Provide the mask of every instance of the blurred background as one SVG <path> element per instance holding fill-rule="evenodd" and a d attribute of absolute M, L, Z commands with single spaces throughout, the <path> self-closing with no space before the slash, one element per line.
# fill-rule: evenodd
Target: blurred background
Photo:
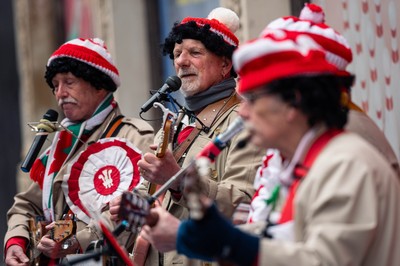
<path fill-rule="evenodd" d="M 352 91 L 353 101 L 362 107 L 385 133 L 399 158 L 400 79 L 399 45 L 400 23 L 397 18 L 399 13 L 400 3 L 395 0 L 345 0 L 331 1 L 325 0 L 313 1 L 291 0 L 1 0 L 0 5 L 0 92 L 1 143 L 0 150 L 0 201 L 0 242 L 3 247 L 3 237 L 6 230 L 6 212 L 13 202 L 13 197 L 17 192 L 26 188 L 30 182 L 29 176 L 19 170 L 19 164 L 24 158 L 34 138 L 34 134 L 27 125 L 28 122 L 38 121 L 49 108 L 58 110 L 52 94 L 44 79 L 45 66 L 50 55 L 61 44 L 75 37 L 101 37 L 108 47 L 120 72 L 122 84 L 115 94 L 123 113 L 127 116 L 138 117 L 141 105 L 151 96 L 150 92 L 158 90 L 164 83 L 167 77 L 174 74 L 171 59 L 162 57 L 159 47 L 174 23 L 187 16 L 206 17 L 213 8 L 220 6 L 231 8 L 240 16 L 241 26 L 237 34 L 241 42 L 251 39 L 257 36 L 270 21 L 281 16 L 294 15 L 298 16 L 305 2 L 314 2 L 324 8 L 328 24 L 344 35 L 351 44 L 355 59 L 348 70 L 356 74 L 356 82 Z M 157 129 L 160 125 L 157 119 L 160 115 L 152 110 L 144 114 L 145 118 L 154 120 L 151 124 Z"/>

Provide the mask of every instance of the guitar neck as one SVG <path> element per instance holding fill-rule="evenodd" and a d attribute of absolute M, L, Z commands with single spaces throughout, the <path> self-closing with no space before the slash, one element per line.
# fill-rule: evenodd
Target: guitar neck
<path fill-rule="evenodd" d="M 157 185 L 153 183 L 149 183 L 148 192 L 148 194 L 152 195 L 156 192 L 157 188 Z"/>
<path fill-rule="evenodd" d="M 164 123 L 162 135 L 162 140 L 160 144 L 159 143 L 158 148 L 156 152 L 156 156 L 159 158 L 163 158 L 165 155 L 167 148 L 168 150 L 168 145 L 171 138 L 172 133 L 173 121 L 171 120 L 166 120 Z M 156 192 L 157 188 L 157 184 L 150 183 L 149 186 L 148 190 L 148 194 L 152 195 Z"/>

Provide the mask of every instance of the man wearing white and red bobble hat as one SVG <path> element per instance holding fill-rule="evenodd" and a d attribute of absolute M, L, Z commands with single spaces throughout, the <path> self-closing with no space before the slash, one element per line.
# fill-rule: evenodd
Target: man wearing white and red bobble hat
<path fill-rule="evenodd" d="M 306 4 L 300 14 L 299 18 L 293 16 L 280 18 L 273 21 L 265 28 L 266 33 L 270 29 L 280 29 L 288 31 L 301 32 L 308 34 L 311 37 L 326 51 L 326 59 L 341 70 L 345 71 L 347 66 L 352 62 L 352 52 L 346 39 L 340 34 L 326 24 L 325 23 L 325 15 L 323 10 L 320 6 L 313 4 Z M 359 134 L 385 156 L 400 178 L 400 169 L 398 160 L 390 144 L 383 133 L 368 115 L 367 115 L 355 104 L 351 100 L 351 88 L 352 84 L 346 84 L 343 89 L 342 96 L 343 100 L 349 106 L 349 118 L 345 129 Z"/>
<path fill-rule="evenodd" d="M 180 253 L 190 257 L 212 260 L 226 260 L 238 265 L 400 265 L 400 255 L 397 251 L 400 247 L 400 212 L 398 205 L 400 198 L 400 184 L 395 173 L 383 156 L 359 135 L 342 130 L 347 121 L 348 107 L 342 102 L 340 89 L 351 77 L 326 60 L 324 51 L 309 35 L 281 30 L 270 30 L 267 34 L 241 46 L 235 52 L 233 58 L 234 65 L 241 78 L 238 91 L 247 103 L 241 107 L 240 114 L 251 125 L 252 135 L 251 142 L 261 147 L 278 149 L 285 159 L 279 180 L 281 187 L 287 187 L 288 193 L 284 199 L 281 220 L 278 224 L 270 224 L 265 230 L 265 236 L 261 238 L 241 231 L 221 216 L 208 198 L 203 198 L 204 205 L 209 207 L 203 217 L 197 220 L 178 221 L 159 208 L 151 210 L 161 217 L 149 235 L 168 225 L 172 229 L 156 240 L 165 242 L 157 245 L 176 249 Z M 269 234 L 271 227 L 292 234 L 292 239 L 276 239 Z M 167 239 L 174 244 L 168 246 Z"/>
<path fill-rule="evenodd" d="M 123 117 L 113 94 L 120 85 L 119 73 L 102 39 L 74 39 L 62 45 L 52 54 L 47 63 L 45 78 L 65 116 L 61 123 L 63 129 L 57 132 L 51 145 L 34 163 L 30 171 L 30 176 L 33 182 L 27 191 L 15 195 L 15 202 L 8 212 L 8 231 L 5 236 L 5 261 L 7 265 L 28 265 L 30 260 L 45 265 L 44 256 L 52 262 L 69 254 L 84 252 L 90 243 L 101 238 L 102 234 L 92 222 L 87 210 L 91 209 L 103 215 L 111 229 L 113 224 L 104 210 L 108 202 L 128 188 L 132 188 L 140 183 L 140 176 L 136 162 L 141 158 L 141 151 L 147 151 L 149 146 L 153 141 L 153 130 L 151 126 L 139 119 Z M 60 243 L 47 234 L 33 242 L 37 232 L 30 230 L 30 218 L 40 217 L 49 224 L 45 228 L 49 230 L 64 216 L 76 216 L 76 233 Z M 41 253 L 40 260 L 35 257 Z M 94 156 L 97 160 L 92 160 L 90 156 Z M 82 192 L 87 198 L 81 198 Z M 121 239 L 128 236 L 122 234 Z"/>
<path fill-rule="evenodd" d="M 323 9 L 318 5 L 306 3 L 299 16 L 300 17 L 290 16 L 279 18 L 269 23 L 260 36 L 267 33 L 272 29 L 279 29 L 287 31 L 298 32 L 306 34 L 312 38 L 326 51 L 326 59 L 340 70 L 345 71 L 348 64 L 352 62 L 352 52 L 346 39 L 339 33 L 330 27 L 325 22 L 325 15 Z M 350 93 L 352 83 L 344 84 L 342 91 L 342 99 L 349 109 L 348 121 L 344 129 L 358 134 L 366 140 L 385 156 L 400 178 L 400 172 L 399 163 L 395 154 L 384 134 L 367 114 L 351 101 Z M 282 166 L 282 161 L 278 151 L 269 149 L 266 156 L 264 158 L 262 167 L 258 170 L 255 182 L 255 186 L 256 192 L 252 200 L 248 222 L 265 221 L 272 211 L 272 206 L 268 203 L 273 201 L 276 177 Z M 279 217 L 277 213 L 273 212 L 271 217 Z"/>
<path fill-rule="evenodd" d="M 145 154 L 139 165 L 145 179 L 155 184 L 162 185 L 183 167 L 187 166 L 196 155 L 214 138 L 220 133 L 225 131 L 230 124 L 238 117 L 238 108 L 239 100 L 235 91 L 236 84 L 235 80 L 236 74 L 233 68 L 231 57 L 239 42 L 234 33 L 239 28 L 239 19 L 233 11 L 225 8 L 216 8 L 205 18 L 188 17 L 175 24 L 163 44 L 163 53 L 172 59 L 177 74 L 182 81 L 181 91 L 185 100 L 185 107 L 182 112 L 190 123 L 177 133 L 177 142 L 173 143 L 174 151 L 167 151 L 163 158 L 158 158 L 152 153 Z M 211 177 L 201 179 L 201 187 L 205 188 L 204 193 L 217 202 L 219 208 L 226 217 L 231 217 L 235 209 L 240 202 L 249 203 L 253 192 L 252 185 L 256 170 L 260 163 L 264 151 L 249 144 L 243 148 L 238 145 L 239 141 L 247 135 L 245 131 L 235 136 L 211 165 Z M 183 180 L 178 180 L 171 185 L 162 202 L 162 206 L 179 219 L 186 219 L 189 213 L 186 200 L 182 193 Z M 144 265 L 171 265 L 175 264 L 192 265 L 201 265 L 201 262 L 190 262 L 184 257 L 172 252 L 162 254 L 151 248 Z M 134 250 L 134 261 L 137 257 L 138 248 Z M 145 226 L 141 236 L 145 236 Z"/>

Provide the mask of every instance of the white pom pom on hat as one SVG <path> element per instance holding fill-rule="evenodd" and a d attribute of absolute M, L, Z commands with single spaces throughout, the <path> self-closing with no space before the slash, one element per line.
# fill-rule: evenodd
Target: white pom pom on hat
<path fill-rule="evenodd" d="M 236 33 L 236 32 L 239 28 L 240 24 L 240 20 L 238 16 L 235 12 L 230 9 L 225 8 L 221 7 L 220 7 L 213 9 L 209 14 L 207 18 L 207 19 L 212 20 L 210 19 L 215 19 L 217 20 L 226 26 L 232 33 Z"/>
<path fill-rule="evenodd" d="M 75 59 L 87 64 L 99 70 L 109 76 L 113 81 L 116 85 L 116 87 L 120 87 L 120 78 L 118 70 L 114 64 L 111 56 L 103 40 L 98 38 L 92 38 L 86 39 L 82 38 L 78 38 L 69 41 L 60 46 L 51 56 L 47 63 L 48 67 L 54 59 L 58 58 L 67 57 Z"/>
<path fill-rule="evenodd" d="M 324 23 L 325 21 L 325 14 L 322 8 L 319 6 L 315 4 L 313 4 L 305 3 L 305 6 L 301 11 L 299 18 L 302 20 L 307 20 L 311 21 L 315 23 Z"/>
<path fill-rule="evenodd" d="M 339 33 L 324 23 L 325 15 L 322 8 L 314 4 L 306 4 L 304 8 L 302 9 L 300 17 L 291 16 L 279 18 L 268 24 L 261 34 L 262 35 L 267 33 L 272 29 L 279 29 L 287 31 L 299 32 L 308 34 L 320 45 L 326 50 L 326 57 L 328 61 L 338 67 L 339 69 L 344 70 L 352 60 L 352 52 L 349 44 L 345 38 Z"/>
<path fill-rule="evenodd" d="M 221 7 L 218 7 L 210 12 L 207 18 L 203 18 L 187 17 L 182 20 L 180 24 L 184 24 L 194 20 L 198 26 L 202 27 L 206 24 L 210 26 L 210 30 L 215 33 L 221 36 L 227 44 L 237 47 L 239 44 L 239 40 L 234 34 L 237 30 L 239 28 L 240 22 L 239 18 L 235 12 L 229 9 Z"/>

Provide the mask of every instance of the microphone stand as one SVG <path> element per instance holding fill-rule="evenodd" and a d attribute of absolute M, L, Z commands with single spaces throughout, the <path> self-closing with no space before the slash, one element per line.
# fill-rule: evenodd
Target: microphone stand
<path fill-rule="evenodd" d="M 88 253 L 80 255 L 74 258 L 68 259 L 64 259 L 64 261 L 59 265 L 66 266 L 75 265 L 75 264 L 92 259 L 96 261 L 99 261 L 101 256 L 108 254 L 110 251 L 108 247 L 106 246 L 101 249 L 101 250 Z"/>
<path fill-rule="evenodd" d="M 95 250 L 88 253 L 77 256 L 77 257 L 66 260 L 59 265 L 66 266 L 74 265 L 81 262 L 93 259 L 96 261 L 99 261 L 101 256 L 105 255 L 109 255 L 111 257 L 114 255 L 118 255 L 118 261 L 124 261 L 126 265 L 130 266 L 134 266 L 132 262 L 126 254 L 119 245 L 115 238 L 116 237 L 123 232 L 128 225 L 127 221 L 122 221 L 116 228 L 112 233 L 108 229 L 102 222 L 99 222 L 100 226 L 102 230 L 105 241 L 101 240 L 103 245 L 99 249 L 98 251 Z M 111 265 L 118 265 L 114 262 L 115 258 L 111 258 Z"/>

